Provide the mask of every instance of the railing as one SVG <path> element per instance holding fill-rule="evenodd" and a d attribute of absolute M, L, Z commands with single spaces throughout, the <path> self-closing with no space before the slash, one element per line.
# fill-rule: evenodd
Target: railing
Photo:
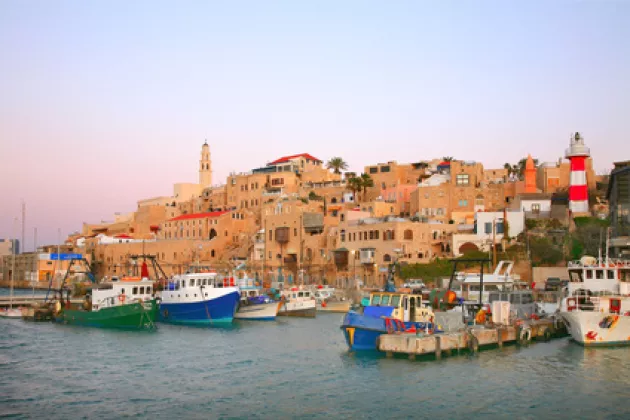
<path fill-rule="evenodd" d="M 593 260 L 589 261 L 576 260 L 568 262 L 568 268 L 599 268 L 597 267 L 606 268 L 613 268 L 617 267 L 624 268 L 630 268 L 630 260 L 612 258 L 604 259 L 606 258 L 598 259 L 593 258 Z M 591 262 L 590 264 L 587 262 Z"/>

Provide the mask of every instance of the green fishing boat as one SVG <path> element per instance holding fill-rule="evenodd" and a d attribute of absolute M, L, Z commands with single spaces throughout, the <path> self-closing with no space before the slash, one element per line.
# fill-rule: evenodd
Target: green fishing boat
<path fill-rule="evenodd" d="M 155 288 L 153 282 L 149 280 L 147 264 L 142 263 L 142 273 L 140 277 L 114 277 L 109 281 L 97 283 L 91 273 L 91 268 L 88 261 L 81 257 L 71 259 L 66 275 L 62 281 L 59 289 L 54 291 L 55 297 L 51 303 L 53 320 L 63 324 L 75 325 L 104 328 L 113 328 L 133 330 L 150 330 L 156 328 L 155 323 L 158 310 L 158 305 L 155 298 Z M 75 261 L 87 267 L 87 271 L 72 270 L 73 273 L 86 273 L 92 283 L 84 297 L 83 301 L 71 301 L 69 288 L 63 288 L 67 283 L 68 276 Z M 52 289 L 52 279 L 49 288 L 49 294 Z"/>

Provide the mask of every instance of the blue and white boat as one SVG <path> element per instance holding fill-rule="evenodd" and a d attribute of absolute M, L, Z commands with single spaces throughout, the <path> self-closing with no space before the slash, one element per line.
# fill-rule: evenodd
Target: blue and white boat
<path fill-rule="evenodd" d="M 232 323 L 238 307 L 240 296 L 239 289 L 235 284 L 233 277 L 221 277 L 211 270 L 200 269 L 196 271 L 173 277 L 166 285 L 165 289 L 161 293 L 161 298 L 159 310 L 159 321 L 169 323 L 199 325 L 219 325 Z"/>
<path fill-rule="evenodd" d="M 383 334 L 387 334 L 396 331 L 414 331 L 419 330 L 435 332 L 434 315 L 432 309 L 424 305 L 421 294 L 396 292 L 393 281 L 394 266 L 393 263 L 390 267 L 388 281 L 384 291 L 370 292 L 369 302 L 359 310 L 351 310 L 344 317 L 341 327 L 350 351 L 378 350 L 378 338 Z"/>

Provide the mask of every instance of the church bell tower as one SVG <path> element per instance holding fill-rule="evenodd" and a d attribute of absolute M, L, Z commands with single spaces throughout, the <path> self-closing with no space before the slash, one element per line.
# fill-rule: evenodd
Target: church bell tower
<path fill-rule="evenodd" d="M 212 185 L 212 177 L 211 162 L 209 146 L 206 140 L 202 146 L 199 173 L 199 183 L 203 189 Z"/>

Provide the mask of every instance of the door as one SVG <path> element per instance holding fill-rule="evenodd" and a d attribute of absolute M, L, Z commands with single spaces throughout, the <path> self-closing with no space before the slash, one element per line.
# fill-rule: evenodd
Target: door
<path fill-rule="evenodd" d="M 409 322 L 410 312 L 409 296 L 404 296 L 403 299 L 403 321 L 405 322 Z"/>

